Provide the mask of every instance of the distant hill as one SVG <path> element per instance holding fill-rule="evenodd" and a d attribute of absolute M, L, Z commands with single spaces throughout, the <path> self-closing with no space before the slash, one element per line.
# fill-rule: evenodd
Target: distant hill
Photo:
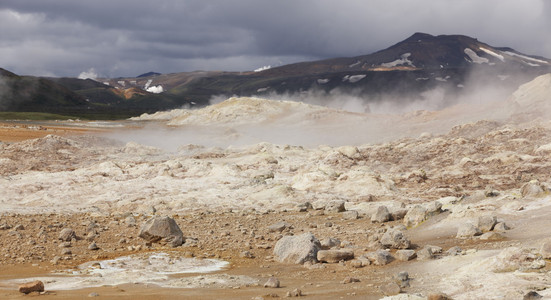
<path fill-rule="evenodd" d="M 184 106 L 206 106 L 213 97 L 246 96 L 272 96 L 276 94 L 301 99 L 304 94 L 322 98 L 341 97 L 350 95 L 362 100 L 367 104 L 391 101 L 404 104 L 408 101 L 424 101 L 436 93 L 438 97 L 446 98 L 451 95 L 466 94 L 477 88 L 491 88 L 503 95 L 508 95 L 520 85 L 540 75 L 551 72 L 551 60 L 542 57 L 523 54 L 511 48 L 491 46 L 474 38 L 462 35 L 443 35 L 435 36 L 424 33 L 416 33 L 406 39 L 380 51 L 366 55 L 296 63 L 259 71 L 241 72 L 201 71 L 165 74 L 150 72 L 134 77 L 110 79 L 84 80 L 73 78 L 40 78 L 25 76 L 21 77 L 0 68 L 0 76 L 12 88 L 0 95 L 1 102 L 0 110 L 35 110 L 58 113 L 62 110 L 73 110 L 96 117 L 115 117 L 139 115 L 144 112 L 151 112 Z"/>

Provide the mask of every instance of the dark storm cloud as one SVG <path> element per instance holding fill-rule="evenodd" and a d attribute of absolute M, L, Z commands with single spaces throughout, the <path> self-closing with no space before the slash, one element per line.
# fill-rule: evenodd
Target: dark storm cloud
<path fill-rule="evenodd" d="M 203 0 L 115 1 L 96 0 L 92 1 L 48 0 L 33 1 L 17 0 L 1 0 L 0 8 L 0 66 L 21 74 L 76 76 L 83 71 L 90 70 L 103 76 L 131 76 L 152 70 L 165 73 L 200 69 L 207 70 L 249 70 L 265 65 L 279 65 L 298 61 L 367 54 L 387 47 L 418 31 L 434 34 L 467 34 L 495 46 L 510 46 L 522 52 L 551 57 L 551 38 L 549 33 L 551 12 L 549 1 L 540 0 L 518 1 L 514 0 L 464 1 L 427 0 L 421 1 L 393 0 L 380 1 L 278 0 L 229 0 L 207 1 Z"/>

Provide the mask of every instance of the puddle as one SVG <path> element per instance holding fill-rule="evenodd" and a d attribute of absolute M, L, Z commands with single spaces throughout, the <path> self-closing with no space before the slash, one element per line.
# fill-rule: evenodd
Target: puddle
<path fill-rule="evenodd" d="M 20 283 L 38 280 L 44 282 L 47 290 L 73 290 L 107 285 L 136 284 L 152 284 L 160 287 L 183 288 L 239 286 L 257 283 L 256 280 L 246 276 L 232 276 L 225 274 L 220 274 L 180 277 L 173 275 L 189 273 L 207 273 L 222 270 L 230 264 L 225 261 L 210 259 L 184 258 L 177 253 L 158 252 L 132 255 L 109 260 L 87 262 L 79 266 L 77 270 L 69 270 L 49 276 L 15 279 L 0 282 L 0 288 L 16 288 Z"/>

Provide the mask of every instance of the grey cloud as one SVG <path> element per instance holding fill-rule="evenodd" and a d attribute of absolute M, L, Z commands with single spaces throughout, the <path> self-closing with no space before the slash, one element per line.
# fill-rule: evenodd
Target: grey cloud
<path fill-rule="evenodd" d="M 333 57 L 363 55 L 385 48 L 419 31 L 435 34 L 467 34 L 496 46 L 510 46 L 522 52 L 551 57 L 551 38 L 549 32 L 551 15 L 550 2 L 541 0 L 494 0 L 482 1 L 422 0 L 418 1 L 398 0 L 379 1 L 281 0 L 212 0 L 108 1 L 104 0 L 88 1 L 46 0 L 37 1 L 3 0 L 0 4 L 0 66 L 21 74 L 75 76 L 92 67 L 102 76 L 130 76 L 152 70 L 166 73 L 200 69 L 233 70 L 250 70 L 263 65 L 274 65 Z"/>

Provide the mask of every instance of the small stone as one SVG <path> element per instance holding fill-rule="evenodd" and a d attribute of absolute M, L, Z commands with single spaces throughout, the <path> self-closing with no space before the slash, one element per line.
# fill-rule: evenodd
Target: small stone
<path fill-rule="evenodd" d="M 340 282 L 343 284 L 348 284 L 353 283 L 360 282 L 360 280 L 356 278 L 351 277 L 347 277 Z"/>
<path fill-rule="evenodd" d="M 61 257 L 57 256 L 55 256 L 50 262 L 52 263 L 50 264 L 57 265 L 61 259 Z"/>
<path fill-rule="evenodd" d="M 521 194 L 523 197 L 530 196 L 538 196 L 544 193 L 546 189 L 538 180 L 533 180 L 521 186 Z"/>
<path fill-rule="evenodd" d="M 427 209 L 427 213 L 426 211 L 427 216 L 434 216 L 440 214 L 442 211 L 442 205 L 439 201 L 435 201 L 433 202 L 428 204 Z"/>
<path fill-rule="evenodd" d="M 406 249 L 410 247 L 410 242 L 405 236 L 402 231 L 397 230 L 393 229 L 390 229 L 381 237 L 380 242 L 384 247 L 387 247 L 395 249 Z"/>
<path fill-rule="evenodd" d="M 390 221 L 391 217 L 391 215 L 387 207 L 385 206 L 380 206 L 376 209 L 378 210 L 373 214 L 371 218 L 371 222 L 377 223 L 381 223 Z"/>
<path fill-rule="evenodd" d="M 329 249 L 333 248 L 338 247 L 341 245 L 341 241 L 339 239 L 329 237 L 331 238 L 326 238 L 321 241 L 320 240 L 321 248 L 326 250 Z"/>
<path fill-rule="evenodd" d="M 325 212 L 330 213 L 334 213 L 343 212 L 346 210 L 345 207 L 345 201 L 341 200 L 331 200 L 333 201 L 329 201 L 325 206 Z"/>
<path fill-rule="evenodd" d="M 309 209 L 313 209 L 312 204 L 309 202 L 305 202 L 300 204 L 299 203 L 296 207 L 296 210 L 299 212 L 305 212 L 309 210 Z"/>
<path fill-rule="evenodd" d="M 93 242 L 88 246 L 88 250 L 96 250 L 100 249 L 95 242 Z"/>
<path fill-rule="evenodd" d="M 478 218 L 477 225 L 478 229 L 483 233 L 488 232 L 493 230 L 495 225 L 497 224 L 497 217 L 495 216 L 481 216 Z"/>
<path fill-rule="evenodd" d="M 397 250 L 395 254 L 396 258 L 401 261 L 408 261 L 414 259 L 416 256 L 416 254 L 414 250 Z"/>
<path fill-rule="evenodd" d="M 69 249 L 67 248 L 63 248 L 65 249 L 62 249 L 61 254 L 64 255 L 71 255 L 72 253 L 73 252 Z"/>
<path fill-rule="evenodd" d="M 408 272 L 404 271 L 401 271 L 403 272 L 399 272 L 395 277 L 395 279 L 396 283 L 401 287 L 399 288 L 405 288 L 410 286 L 409 281 L 409 276 Z"/>
<path fill-rule="evenodd" d="M 59 235 L 59 239 L 63 241 L 71 241 L 74 237 L 76 240 L 76 234 L 74 230 L 70 228 L 66 228 L 62 230 L 61 231 Z"/>
<path fill-rule="evenodd" d="M 254 254 L 249 251 L 244 251 L 240 253 L 240 257 L 243 258 L 251 258 L 249 259 L 255 258 Z"/>
<path fill-rule="evenodd" d="M 264 285 L 265 288 L 279 288 L 280 286 L 280 282 L 277 278 L 273 277 L 270 277 Z"/>
<path fill-rule="evenodd" d="M 95 232 L 92 231 L 88 232 L 88 233 L 86 237 L 86 240 L 91 242 L 92 241 L 97 237 L 95 236 L 97 236 Z"/>
<path fill-rule="evenodd" d="M 35 281 L 21 284 L 18 288 L 20 293 L 28 294 L 32 292 L 44 292 L 44 283 L 41 281 L 37 280 Z"/>
<path fill-rule="evenodd" d="M 510 228 L 507 224 L 503 222 L 499 222 L 494 226 L 493 231 L 498 232 L 504 232 L 508 230 L 510 230 Z"/>
<path fill-rule="evenodd" d="M 290 228 L 291 226 L 291 225 L 285 222 L 279 222 L 269 226 L 268 229 L 269 232 L 281 232 L 285 230 L 286 228 Z"/>
<path fill-rule="evenodd" d="M 366 255 L 369 260 L 375 265 L 379 265 L 380 266 L 385 265 L 389 263 L 393 260 L 393 258 L 389 252 L 390 251 L 380 249 L 374 252 L 367 253 Z"/>
<path fill-rule="evenodd" d="M 25 228 L 22 224 L 17 224 L 19 225 L 16 225 L 13 229 L 17 231 L 22 230 L 26 229 Z"/>
<path fill-rule="evenodd" d="M 392 220 L 396 221 L 401 220 L 404 218 L 408 211 L 407 209 L 399 209 L 391 212 L 391 220 Z"/>
<path fill-rule="evenodd" d="M 286 297 L 299 297 L 303 296 L 302 291 L 299 289 L 297 288 L 291 291 L 287 292 Z"/>
<path fill-rule="evenodd" d="M 382 293 L 386 296 L 392 296 L 397 295 L 401 292 L 401 288 L 400 287 L 397 283 L 393 282 L 386 284 L 381 286 L 380 289 Z"/>
<path fill-rule="evenodd" d="M 523 300 L 535 300 L 543 298 L 540 294 L 535 291 L 531 291 L 524 295 Z"/>
<path fill-rule="evenodd" d="M 551 240 L 547 240 L 549 241 L 544 242 L 541 247 L 540 249 L 540 253 L 544 259 L 551 259 Z"/>
<path fill-rule="evenodd" d="M 425 260 L 432 259 L 434 256 L 432 250 L 430 246 L 426 246 L 421 249 L 422 250 L 417 251 L 417 260 Z"/>
<path fill-rule="evenodd" d="M 455 246 L 451 248 L 445 253 L 451 256 L 455 256 L 462 255 L 463 251 L 459 246 Z"/>
<path fill-rule="evenodd" d="M 439 293 L 435 294 L 430 294 L 427 299 L 428 300 L 454 300 L 451 297 L 446 294 L 442 293 Z"/>
<path fill-rule="evenodd" d="M 340 261 L 349 260 L 354 258 L 354 252 L 351 250 L 319 250 L 317 253 L 317 260 L 321 262 L 334 263 L 336 263 Z"/>
<path fill-rule="evenodd" d="M 355 220 L 359 218 L 359 213 L 357 211 L 353 210 L 349 210 L 342 213 L 342 218 L 345 220 Z"/>
<path fill-rule="evenodd" d="M 417 226 L 426 220 L 427 216 L 427 212 L 426 208 L 420 205 L 416 205 L 408 211 L 404 217 L 403 222 L 404 225 L 409 228 L 409 227 L 413 227 Z"/>
<path fill-rule="evenodd" d="M 459 226 L 456 238 L 465 239 L 471 238 L 478 235 L 482 234 L 482 233 L 479 228 L 470 223 L 463 223 L 463 224 Z"/>
<path fill-rule="evenodd" d="M 88 294 L 88 297 L 98 297 L 99 295 L 99 294 L 95 292 L 91 292 L 93 293 Z"/>

